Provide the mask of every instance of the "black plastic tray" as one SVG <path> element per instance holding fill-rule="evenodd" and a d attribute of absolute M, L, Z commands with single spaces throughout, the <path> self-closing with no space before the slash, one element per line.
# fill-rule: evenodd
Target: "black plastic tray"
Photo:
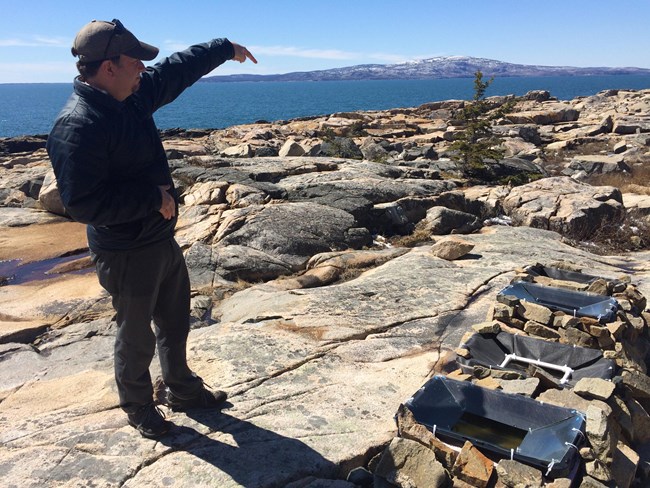
<path fill-rule="evenodd" d="M 474 334 L 463 346 L 470 351 L 471 358 L 466 359 L 459 356 L 456 361 L 464 369 L 478 365 L 494 369 L 504 369 L 525 373 L 530 364 L 516 360 L 510 362 L 504 367 L 500 367 L 506 359 L 507 355 L 514 354 L 519 357 L 542 361 L 570 368 L 572 371 L 565 383 L 559 382 L 563 375 L 558 371 L 540 366 L 546 372 L 558 380 L 558 386 L 571 387 L 582 378 L 593 378 L 610 379 L 616 374 L 616 362 L 605 358 L 601 350 L 580 347 L 552 342 L 522 335 L 515 335 L 504 332 L 496 334 Z"/>
<path fill-rule="evenodd" d="M 550 478 L 568 476 L 579 458 L 578 450 L 584 437 L 585 416 L 578 411 L 542 403 L 528 397 L 482 388 L 467 382 L 456 381 L 442 376 L 435 376 L 404 404 L 413 414 L 417 422 L 426 426 L 438 437 L 444 440 L 463 442 L 468 440 L 477 447 L 503 458 L 513 459 L 539 468 Z"/>
<path fill-rule="evenodd" d="M 569 281 L 584 284 L 590 284 L 599 279 L 602 279 L 609 283 L 614 284 L 622 283 L 622 281 L 618 279 L 612 279 L 604 277 L 578 272 L 538 264 L 527 266 L 523 270 L 528 274 L 534 276 L 543 276 L 558 280 Z"/>
<path fill-rule="evenodd" d="M 593 318 L 603 323 L 615 321 L 619 303 L 614 298 L 593 293 L 575 291 L 552 287 L 522 281 L 518 281 L 507 286 L 497 294 L 497 300 L 502 296 L 513 296 L 519 299 L 542 305 L 554 311 L 561 311 L 576 316 Z"/>

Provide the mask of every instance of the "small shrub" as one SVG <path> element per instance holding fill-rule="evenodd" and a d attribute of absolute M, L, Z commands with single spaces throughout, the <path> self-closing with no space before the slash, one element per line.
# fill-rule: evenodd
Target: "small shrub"
<path fill-rule="evenodd" d="M 389 154 L 387 153 L 383 153 L 385 154 L 380 154 L 375 156 L 370 160 L 373 162 L 383 164 L 387 164 L 389 160 Z"/>
<path fill-rule="evenodd" d="M 345 137 L 350 138 L 367 136 L 364 123 L 363 121 L 357 120 L 347 127 L 343 127 L 337 130 L 331 127 L 326 127 L 317 133 L 318 136 L 325 141 L 332 141 L 339 137 Z"/>
<path fill-rule="evenodd" d="M 391 239 L 391 244 L 397 247 L 416 247 L 422 244 L 432 244 L 431 232 L 424 223 L 423 220 L 416 225 L 414 230 L 411 234 L 403 236 L 398 236 Z"/>
<path fill-rule="evenodd" d="M 348 129 L 345 134 L 348 137 L 364 137 L 368 135 L 365 129 L 363 121 L 359 120 L 353 123 Z"/>
<path fill-rule="evenodd" d="M 484 82 L 482 72 L 478 70 L 475 74 L 474 86 L 475 92 L 472 102 L 466 103 L 458 115 L 459 122 L 465 127 L 458 134 L 449 149 L 454 152 L 452 159 L 458 161 L 464 174 L 468 177 L 491 181 L 495 178 L 486 161 L 503 159 L 504 151 L 498 147 L 502 144 L 502 138 L 493 132 L 492 121 L 502 117 L 513 108 L 516 102 L 514 98 L 508 101 L 496 109 L 492 103 L 485 99 L 485 92 L 492 82 L 493 78 Z"/>
<path fill-rule="evenodd" d="M 333 141 L 337 136 L 333 128 L 331 127 L 327 127 L 321 131 L 318 132 L 318 136 L 325 141 Z"/>
<path fill-rule="evenodd" d="M 498 184 L 502 185 L 519 186 L 536 181 L 545 177 L 539 173 L 520 173 L 513 175 L 509 175 L 500 179 Z"/>
<path fill-rule="evenodd" d="M 331 140 L 324 140 L 321 146 L 320 152 L 325 156 L 349 159 L 364 159 L 361 151 L 351 139 L 342 137 L 335 137 Z"/>

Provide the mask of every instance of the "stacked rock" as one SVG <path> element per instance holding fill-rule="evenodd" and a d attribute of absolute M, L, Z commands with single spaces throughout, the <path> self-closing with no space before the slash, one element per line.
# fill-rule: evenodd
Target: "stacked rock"
<path fill-rule="evenodd" d="M 650 379 L 647 374 L 646 356 L 650 350 L 648 328 L 650 313 L 646 312 L 647 301 L 627 276 L 611 279 L 585 274 L 569 263 L 555 263 L 548 267 L 538 264 L 518 269 L 510 285 L 499 293 L 484 323 L 478 324 L 462 340 L 447 368 L 446 378 L 470 382 L 476 386 L 507 395 L 524 395 L 544 404 L 562 407 L 577 413 L 585 420 L 583 432 L 578 433 L 575 444 L 568 443 L 580 453 L 571 472 L 554 477 L 548 471 L 513 458 L 507 459 L 468 441 L 464 443 L 426 427 L 410 407 L 411 399 L 401 406 L 396 416 L 399 436 L 369 464 L 377 486 L 452 486 L 609 487 L 649 486 L 650 475 Z M 419 458 L 421 462 L 411 459 L 398 467 L 391 460 Z M 488 421 L 479 420 L 477 426 L 481 429 Z M 429 484 L 422 485 L 418 480 L 429 479 Z"/>
<path fill-rule="evenodd" d="M 644 311 L 647 305 L 647 301 L 627 275 L 613 280 L 583 274 L 575 268 L 568 267 L 566 263 L 557 263 L 547 269 L 539 264 L 521 269 L 513 279 L 513 283 L 530 282 L 554 288 L 581 293 L 584 297 L 605 296 L 611 296 L 617 305 L 613 316 L 608 320 L 594 316 L 581 316 L 510 296 L 506 293 L 499 294 L 493 308 L 488 315 L 494 324 L 511 333 L 521 333 L 576 346 L 602 349 L 604 357 L 614 359 L 620 367 L 647 374 L 645 359 L 649 347 L 647 326 L 650 319 L 650 314 Z M 539 273 L 540 269 L 555 270 L 556 276 L 560 270 L 566 270 L 566 277 L 586 278 L 582 283 L 565 279 L 549 277 Z"/>

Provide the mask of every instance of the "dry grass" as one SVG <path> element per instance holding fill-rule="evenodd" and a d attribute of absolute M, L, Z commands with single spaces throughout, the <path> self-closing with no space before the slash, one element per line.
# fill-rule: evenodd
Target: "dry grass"
<path fill-rule="evenodd" d="M 620 189 L 622 193 L 634 193 L 646 195 L 650 195 L 650 180 L 650 166 L 646 165 L 644 166 L 634 166 L 631 173 L 624 173 L 620 172 L 596 175 L 589 178 L 586 182 L 593 186 L 612 186 Z M 646 186 L 640 185 L 640 181 L 646 183 Z"/>
<path fill-rule="evenodd" d="M 563 168 L 566 162 L 576 156 L 585 155 L 607 154 L 611 151 L 610 145 L 604 141 L 593 141 L 580 144 L 573 144 L 563 150 L 557 151 L 547 151 L 545 154 L 545 165 L 560 165 L 559 167 Z"/>
<path fill-rule="evenodd" d="M 254 283 L 249 282 L 242 279 L 238 277 L 236 281 L 232 287 L 233 292 L 236 292 L 241 291 L 250 287 L 254 285 Z"/>
<path fill-rule="evenodd" d="M 579 247 L 586 248 L 592 252 L 602 255 L 650 249 L 650 225 L 643 221 L 635 220 L 629 216 L 621 223 L 605 223 L 586 242 L 572 242 Z M 596 175 L 589 178 L 586 182 L 594 186 L 611 186 L 617 188 L 623 193 L 631 193 L 643 195 L 650 195 L 650 165 L 634 165 L 631 173 L 624 173 L 620 172 Z"/>
<path fill-rule="evenodd" d="M 595 254 L 604 255 L 611 255 L 635 251 L 650 249 L 650 226 L 644 222 L 634 220 L 628 217 L 623 223 L 607 223 L 602 226 L 587 240 L 579 241 L 567 240 L 572 246 L 587 250 Z"/>
<path fill-rule="evenodd" d="M 633 183 L 632 183 L 625 185 L 625 190 L 622 192 L 627 193 L 634 193 L 634 194 L 650 196 L 650 186 L 644 186 Z"/>
<path fill-rule="evenodd" d="M 422 244 L 432 244 L 432 239 L 431 230 L 426 227 L 422 221 L 416 225 L 414 230 L 411 234 L 403 236 L 397 236 L 390 239 L 391 244 L 396 247 L 415 247 Z"/>

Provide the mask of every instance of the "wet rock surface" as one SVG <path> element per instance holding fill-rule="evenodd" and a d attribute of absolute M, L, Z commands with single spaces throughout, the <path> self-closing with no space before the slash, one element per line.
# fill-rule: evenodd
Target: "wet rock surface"
<path fill-rule="evenodd" d="M 231 402 L 222 412 L 167 413 L 176 428 L 158 443 L 138 437 L 119 408 L 112 374 L 113 313 L 108 295 L 101 290 L 87 259 L 83 226 L 70 222 L 56 205 L 56 193 L 45 179 L 50 167 L 39 140 L 3 144 L 0 156 L 0 261 L 7 276 L 0 276 L 0 470 L 5 486 L 262 486 L 323 487 L 354 486 L 346 477 L 353 468 L 367 467 L 376 486 L 406 486 L 436 467 L 436 486 L 501 483 L 515 487 L 520 480 L 537 487 L 538 475 L 515 464 L 491 466 L 473 446 L 467 446 L 456 469 L 457 454 L 413 426 L 407 440 L 419 444 L 376 459 L 396 437 L 395 412 L 433 373 L 446 372 L 464 338 L 478 323 L 502 330 L 551 335 L 546 339 L 598 348 L 628 372 L 616 385 L 585 385 L 566 401 L 590 409 L 589 450 L 584 452 L 584 486 L 627 485 L 647 479 L 650 450 L 649 388 L 645 368 L 647 321 L 645 297 L 650 295 L 649 251 L 604 257 L 569 245 L 566 238 L 588 238 L 602 219 L 623 220 L 629 208 L 644 216 L 644 182 L 632 194 L 579 182 L 578 173 L 586 171 L 584 156 L 615 153 L 631 169 L 647 163 L 648 124 L 639 108 L 650 104 L 650 92 L 616 91 L 564 102 L 533 95 L 498 127 L 510 142 L 510 155 L 524 162 L 503 164 L 507 171 L 539 174 L 537 167 L 549 176 L 520 186 L 500 185 L 468 187 L 447 154 L 454 113 L 464 102 L 438 102 L 411 109 L 352 113 L 165 136 L 165 144 L 182 198 L 177 238 L 185 252 L 192 281 L 192 326 L 187 353 L 192 367 L 209 384 L 227 391 Z M 526 274 L 524 265 L 560 261 L 604 277 L 628 276 L 624 286 L 607 282 L 595 285 L 622 300 L 622 315 L 612 325 L 569 320 L 533 307 L 496 302 L 497 291 Z M 544 378 L 504 378 L 481 374 L 481 382 L 518 394 L 539 395 Z M 14 261 L 43 269 L 20 282 Z M 420 233 L 419 247 L 408 247 L 388 238 Z M 388 464 L 403 457 L 409 472 Z M 549 389 L 548 400 L 571 392 Z M 415 451 L 432 460 L 419 467 Z M 561 486 L 562 480 L 543 480 L 549 486 Z M 569 168 L 581 156 L 580 169 Z M 444 236 L 462 232 L 461 240 Z M 613 411 L 618 422 L 607 421 Z"/>

